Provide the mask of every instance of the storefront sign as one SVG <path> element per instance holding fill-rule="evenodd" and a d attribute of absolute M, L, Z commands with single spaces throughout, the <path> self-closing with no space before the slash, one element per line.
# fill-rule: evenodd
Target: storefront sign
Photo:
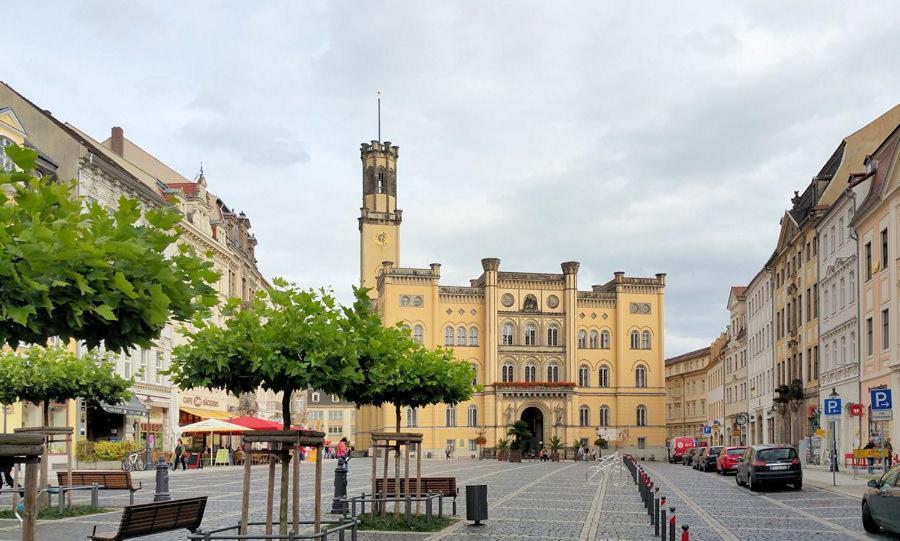
<path fill-rule="evenodd" d="M 856 416 L 860 417 L 863 416 L 864 408 L 863 404 L 854 404 L 849 404 L 849 412 L 851 416 Z"/>
<path fill-rule="evenodd" d="M 871 449 L 854 449 L 853 453 L 855 458 L 879 458 L 887 456 L 887 451 L 880 449 L 875 448 Z"/>
<path fill-rule="evenodd" d="M 204 407 L 208 407 L 219 408 L 219 401 L 210 399 L 203 398 L 199 396 L 191 397 L 187 396 L 183 396 L 182 401 L 183 405 L 191 406 L 197 408 Z"/>

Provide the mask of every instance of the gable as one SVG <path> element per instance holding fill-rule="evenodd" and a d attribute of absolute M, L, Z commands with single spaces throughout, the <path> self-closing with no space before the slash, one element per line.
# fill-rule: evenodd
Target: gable
<path fill-rule="evenodd" d="M 24 128 L 13 110 L 10 107 L 0 108 L 0 135 L 4 135 L 13 140 L 18 144 L 23 144 L 27 135 Z"/>
<path fill-rule="evenodd" d="M 798 227 L 790 212 L 785 212 L 781 221 L 781 225 L 776 252 L 779 253 L 789 245 L 791 241 L 797 233 Z"/>

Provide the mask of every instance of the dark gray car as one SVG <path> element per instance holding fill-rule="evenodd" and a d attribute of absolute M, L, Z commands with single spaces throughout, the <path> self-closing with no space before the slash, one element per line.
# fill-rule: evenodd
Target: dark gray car
<path fill-rule="evenodd" d="M 877 533 L 883 528 L 894 533 L 900 533 L 900 465 L 894 467 L 877 480 L 870 480 L 862 501 L 862 521 L 866 532 Z"/>

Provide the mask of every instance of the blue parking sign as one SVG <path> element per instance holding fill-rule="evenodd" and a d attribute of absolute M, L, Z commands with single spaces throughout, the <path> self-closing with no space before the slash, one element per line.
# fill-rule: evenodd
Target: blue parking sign
<path fill-rule="evenodd" d="M 707 425 L 706 424 L 703 428 L 703 432 L 706 436 L 707 435 L 711 434 L 711 426 Z"/>
<path fill-rule="evenodd" d="M 873 411 L 884 410 L 892 410 L 892 394 L 891 389 L 885 388 L 883 389 L 874 389 L 870 391 L 871 399 L 871 407 Z"/>
<path fill-rule="evenodd" d="M 827 416 L 840 416 L 842 412 L 842 398 L 825 398 L 824 401 L 824 414 Z"/>

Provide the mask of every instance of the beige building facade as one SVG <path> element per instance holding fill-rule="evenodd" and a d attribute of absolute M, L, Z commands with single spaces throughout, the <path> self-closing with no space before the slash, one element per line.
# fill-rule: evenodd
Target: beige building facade
<path fill-rule="evenodd" d="M 505 437 L 509 426 L 520 418 L 528 423 L 534 435 L 528 445 L 533 450 L 545 445 L 553 435 L 568 443 L 578 439 L 592 446 L 599 433 L 611 447 L 658 458 L 665 456 L 664 302 L 665 274 L 649 278 L 629 277 L 618 271 L 610 281 L 579 290 L 579 262 L 563 262 L 559 273 L 502 271 L 499 258 L 483 258 L 479 275 L 464 286 L 441 285 L 441 266 L 437 263 L 417 268 L 400 266 L 399 233 L 402 213 L 397 208 L 397 146 L 376 141 L 362 145 L 363 201 L 360 218 L 360 282 L 369 287 L 386 325 L 405 324 L 414 338 L 429 347 L 451 347 L 456 357 L 472 364 L 482 389 L 470 401 L 454 406 L 440 405 L 402 412 L 402 428 L 424 433 L 424 451 L 438 454 L 451 446 L 457 453 L 475 451 L 475 439 L 484 435 L 489 448 Z M 370 431 L 395 428 L 393 410 L 389 408 L 363 408 L 359 414 L 356 444 L 361 448 L 368 446 Z"/>
<path fill-rule="evenodd" d="M 710 347 L 708 347 L 665 360 L 667 440 L 679 436 L 704 437 L 703 428 L 707 423 L 708 377 L 708 368 L 710 364 Z"/>
<path fill-rule="evenodd" d="M 728 342 L 725 348 L 723 370 L 723 390 L 725 398 L 725 440 L 728 445 L 741 445 L 746 443 L 746 434 L 749 422 L 748 409 L 747 354 L 746 288 L 736 286 L 731 288 L 727 304 L 730 316 L 730 322 L 727 328 Z"/>

